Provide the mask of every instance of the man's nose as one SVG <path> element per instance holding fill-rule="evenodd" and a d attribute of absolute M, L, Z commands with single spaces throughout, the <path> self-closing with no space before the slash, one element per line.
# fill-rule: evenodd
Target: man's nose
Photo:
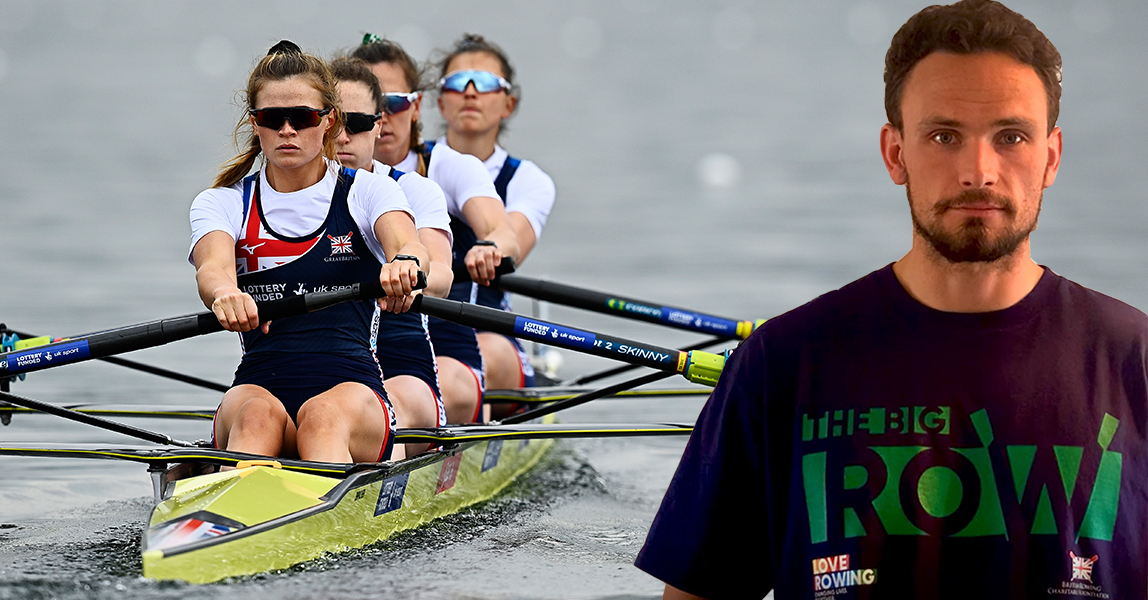
<path fill-rule="evenodd" d="M 994 186 L 999 177 L 1000 157 L 998 152 L 991 140 L 978 139 L 970 143 L 962 150 L 961 154 L 959 171 L 960 183 L 963 188 L 980 188 Z"/>

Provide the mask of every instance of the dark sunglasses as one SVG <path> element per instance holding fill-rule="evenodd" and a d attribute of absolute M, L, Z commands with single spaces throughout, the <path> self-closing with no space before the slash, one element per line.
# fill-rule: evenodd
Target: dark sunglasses
<path fill-rule="evenodd" d="M 413 92 L 409 93 L 385 93 L 383 96 L 383 110 L 388 114 L 397 114 L 409 109 L 412 104 L 419 98 L 419 92 Z"/>
<path fill-rule="evenodd" d="M 298 107 L 274 107 L 250 110 L 249 114 L 254 118 L 257 125 L 275 130 L 281 129 L 285 121 L 290 122 L 292 128 L 299 130 L 317 126 L 320 122 L 322 117 L 330 113 L 332 109 L 316 109 L 303 106 Z"/>
<path fill-rule="evenodd" d="M 381 113 L 372 114 L 355 112 L 346 112 L 346 129 L 348 133 L 352 135 L 370 131 L 381 117 Z"/>
<path fill-rule="evenodd" d="M 440 80 L 439 86 L 442 91 L 451 91 L 463 93 L 469 84 L 473 83 L 478 93 L 487 93 L 501 91 L 511 92 L 512 86 L 508 80 L 491 72 L 478 70 L 460 70 L 448 74 Z"/>

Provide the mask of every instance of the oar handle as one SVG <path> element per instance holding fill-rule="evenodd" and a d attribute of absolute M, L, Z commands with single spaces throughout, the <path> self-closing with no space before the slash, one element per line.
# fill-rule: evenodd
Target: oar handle
<path fill-rule="evenodd" d="M 503 290 L 547 301 L 610 315 L 664 325 L 675 328 L 711 334 L 728 339 L 744 339 L 765 321 L 737 320 L 596 291 L 540 279 L 508 274 L 497 278 L 493 285 Z"/>
<path fill-rule="evenodd" d="M 213 312 L 195 314 L 159 320 L 81 336 L 23 350 L 0 353 L 0 377 L 4 377 L 162 345 L 178 340 L 219 331 L 224 329 Z M 340 302 L 356 300 L 371 300 L 385 296 L 380 282 L 376 279 L 333 291 L 317 292 L 256 304 L 262 321 L 299 315 L 324 308 Z M 420 270 L 415 289 L 426 288 L 426 275 Z"/>
<path fill-rule="evenodd" d="M 715 385 L 727 356 L 694 350 L 686 352 L 565 326 L 509 312 L 451 300 L 420 295 L 416 297 L 411 310 L 473 328 L 534 341 L 575 351 L 680 374 L 693 382 L 708 385 Z"/>
<path fill-rule="evenodd" d="M 506 256 L 501 261 L 495 270 L 496 278 L 501 276 L 510 274 L 515 272 L 515 262 L 512 257 Z M 458 283 L 471 281 L 470 275 L 464 264 L 454 264 L 453 269 L 454 283 Z"/>

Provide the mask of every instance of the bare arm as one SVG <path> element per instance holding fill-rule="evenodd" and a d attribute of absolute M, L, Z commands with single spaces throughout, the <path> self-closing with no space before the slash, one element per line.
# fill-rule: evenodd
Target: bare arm
<path fill-rule="evenodd" d="M 380 282 L 387 297 L 398 301 L 389 303 L 387 299 L 380 299 L 379 303 L 382 308 L 396 313 L 408 310 L 413 299 L 413 287 L 417 281 L 417 274 L 422 264 L 430 265 L 430 258 L 425 247 L 420 243 L 413 219 L 408 213 L 401 211 L 390 211 L 380 216 L 376 221 L 374 227 L 375 234 L 382 244 L 384 251 L 389 262 L 383 265 L 380 274 Z M 394 261 L 394 257 L 400 254 L 415 256 L 419 259 L 419 264 L 406 260 Z"/>
<path fill-rule="evenodd" d="M 515 232 L 518 243 L 519 251 L 519 255 L 516 261 L 516 266 L 520 266 L 525 260 L 533 248 L 536 242 L 536 236 L 533 228 L 526 216 L 520 212 L 512 211 L 508 213 L 511 226 Z"/>
<path fill-rule="evenodd" d="M 237 286 L 235 251 L 235 240 L 228 234 L 222 231 L 212 231 L 200 239 L 193 249 L 192 256 L 196 269 L 196 279 L 199 294 L 203 302 L 217 317 L 224 328 L 231 331 L 244 332 L 255 328 L 259 323 L 257 308 L 251 296 L 240 291 Z M 268 331 L 265 323 L 264 332 Z"/>
<path fill-rule="evenodd" d="M 663 596 L 663 600 L 705 600 L 703 598 L 678 589 L 668 584 L 665 585 Z"/>
<path fill-rule="evenodd" d="M 430 262 L 427 269 L 428 286 L 424 292 L 431 296 L 446 297 L 450 290 L 453 280 L 451 247 L 447 234 L 442 230 L 435 228 L 427 227 L 418 229 L 419 240 L 427 250 L 430 257 Z"/>
<path fill-rule="evenodd" d="M 473 280 L 482 284 L 488 284 L 495 277 L 495 267 L 500 263 L 502 258 L 508 256 L 518 262 L 520 258 L 520 249 L 514 228 L 502 202 L 495 198 L 479 196 L 469 199 L 463 206 L 462 211 L 468 223 L 479 239 L 494 242 L 495 246 L 473 246 L 464 260 Z"/>

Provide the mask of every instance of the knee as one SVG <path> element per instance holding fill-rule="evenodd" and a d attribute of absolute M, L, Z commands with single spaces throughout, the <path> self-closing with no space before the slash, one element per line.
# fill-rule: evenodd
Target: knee
<path fill-rule="evenodd" d="M 300 428 L 315 429 L 329 428 L 336 425 L 341 419 L 342 410 L 333 399 L 323 396 L 317 396 L 306 401 L 299 409 L 297 419 Z"/>

